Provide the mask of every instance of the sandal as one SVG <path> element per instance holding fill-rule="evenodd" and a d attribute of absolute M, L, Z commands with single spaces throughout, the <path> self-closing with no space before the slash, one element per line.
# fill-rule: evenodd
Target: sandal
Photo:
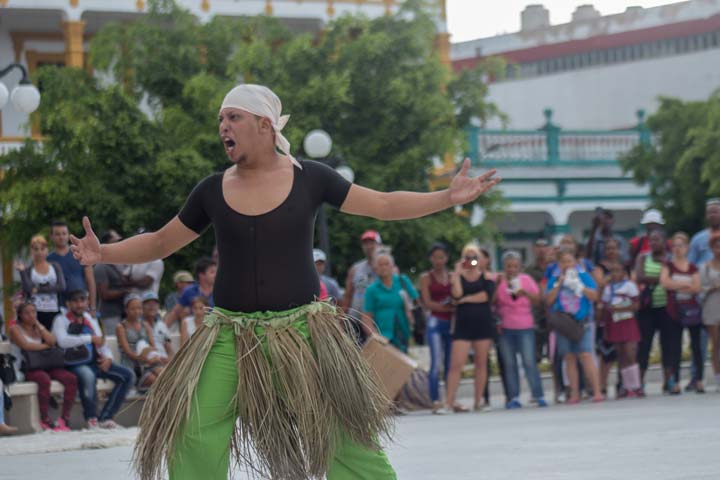
<path fill-rule="evenodd" d="M 466 413 L 470 411 L 471 410 L 467 407 L 461 404 L 455 404 L 450 407 L 455 413 Z"/>

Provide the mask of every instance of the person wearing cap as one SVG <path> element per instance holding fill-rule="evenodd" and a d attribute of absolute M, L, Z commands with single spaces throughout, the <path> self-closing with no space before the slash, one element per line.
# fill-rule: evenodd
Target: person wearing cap
<path fill-rule="evenodd" d="M 89 428 L 114 429 L 118 427 L 113 418 L 119 410 L 130 389 L 135 383 L 135 375 L 133 371 L 113 361 L 112 352 L 105 342 L 105 338 L 97 321 L 87 313 L 88 303 L 87 292 L 80 290 L 68 292 L 67 311 L 55 317 L 52 331 L 60 347 L 66 349 L 66 368 L 77 376 L 80 398 L 83 408 L 83 414 Z M 96 384 L 98 378 L 111 380 L 114 386 L 98 417 L 97 411 L 97 393 Z M 67 349 L 83 350 L 88 354 L 69 364 Z"/>
<path fill-rule="evenodd" d="M 142 296 L 132 293 L 124 298 L 125 318 L 116 328 L 116 335 L 121 357 L 121 364 L 135 373 L 137 380 L 137 386 L 139 390 L 144 390 L 153 385 L 162 370 L 162 365 L 167 362 L 167 357 L 163 357 L 156 349 L 151 324 L 142 319 L 143 307 Z"/>
<path fill-rule="evenodd" d="M 181 296 L 184 289 L 188 287 L 194 283 L 194 279 L 191 273 L 185 270 L 180 270 L 173 275 L 173 283 L 176 289 L 165 297 L 164 307 L 166 312 L 171 312 L 178 302 L 179 297 Z"/>
<path fill-rule="evenodd" d="M 629 253 L 627 241 L 620 235 L 613 233 L 612 228 L 614 224 L 614 216 L 613 211 L 601 208 L 598 208 L 594 218 L 591 230 L 586 247 L 586 256 L 593 264 L 597 265 L 600 261 L 604 259 L 605 245 L 609 239 L 613 239 L 619 244 L 621 259 L 626 264 L 629 260 Z"/>
<path fill-rule="evenodd" d="M 205 298 L 210 306 L 214 307 L 214 287 L 217 271 L 217 264 L 211 257 L 201 257 L 195 262 L 194 269 L 195 278 L 198 280 L 184 289 L 178 299 L 177 303 L 173 309 L 167 312 L 164 321 L 169 328 L 174 332 L 179 332 L 182 319 L 191 314 L 191 305 L 194 298 L 201 296 Z"/>
<path fill-rule="evenodd" d="M 649 209 L 644 212 L 640 222 L 646 232 L 640 236 L 633 237 L 630 242 L 630 251 L 629 266 L 634 266 L 638 256 L 650 253 L 649 236 L 652 231 L 665 227 L 665 221 L 660 211 L 656 209 Z"/>
<path fill-rule="evenodd" d="M 385 220 L 414 219 L 473 201 L 499 182 L 492 170 L 474 179 L 468 176 L 470 162 L 467 158 L 447 190 L 426 193 L 404 192 L 384 193 L 354 185 L 327 165 L 311 160 L 299 161 L 290 154 L 290 144 L 281 132 L 290 117 L 281 114 L 281 101 L 270 89 L 259 85 L 239 85 L 226 94 L 218 114 L 219 136 L 232 166 L 223 172 L 211 174 L 196 186 L 178 215 L 157 232 L 141 234 L 116 244 L 100 245 L 87 217 L 82 220 L 86 233 L 84 239 L 72 238 L 74 253 L 81 263 L 135 264 L 166 257 L 198 238 L 212 224 L 218 245 L 219 267 L 213 293 L 215 307 L 204 317 L 204 324 L 175 356 L 151 390 L 144 405 L 134 458 L 139 478 L 162 478 L 167 464 L 171 480 L 227 478 L 231 457 L 261 477 L 280 479 L 318 478 L 391 480 L 397 477 L 379 443 L 391 429 L 390 403 L 347 331 L 346 316 L 332 304 L 314 301 L 320 290 L 312 255 L 314 224 L 319 206 L 328 202 L 345 213 Z"/>
<path fill-rule="evenodd" d="M 160 314 L 160 303 L 158 295 L 152 291 L 147 291 L 142 296 L 142 320 L 152 326 L 154 343 L 157 351 L 164 357 L 168 359 L 174 355 L 174 350 L 172 344 L 171 332 L 163 320 Z"/>
<path fill-rule="evenodd" d="M 339 286 L 336 280 L 324 274 L 326 267 L 327 258 L 325 252 L 319 249 L 313 249 L 313 258 L 317 272 L 320 278 L 321 286 L 325 286 L 326 298 L 321 297 L 321 299 L 326 299 L 335 304 L 342 300 L 342 294 Z"/>
<path fill-rule="evenodd" d="M 380 234 L 374 230 L 367 230 L 360 236 L 361 247 L 365 258 L 354 263 L 351 267 L 347 274 L 345 292 L 343 303 L 343 307 L 350 316 L 359 320 L 361 319 L 361 314 L 364 310 L 365 294 L 367 287 L 376 281 L 377 277 L 372 265 L 372 261 L 374 253 L 378 246 L 383 244 Z"/>

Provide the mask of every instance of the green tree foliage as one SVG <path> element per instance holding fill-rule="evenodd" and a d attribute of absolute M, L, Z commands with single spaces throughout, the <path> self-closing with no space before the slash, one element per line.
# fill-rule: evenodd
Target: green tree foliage
<path fill-rule="evenodd" d="M 636 182 L 649 184 L 652 204 L 662 210 L 671 229 L 693 233 L 704 227 L 705 200 L 709 197 L 720 196 L 720 90 L 705 101 L 686 102 L 672 98 L 661 98 L 660 109 L 649 118 L 647 124 L 657 139 L 654 145 L 636 147 L 622 160 L 623 168 L 632 172 Z"/>
<path fill-rule="evenodd" d="M 89 59 L 99 74 L 95 79 L 76 69 L 41 68 L 38 79 L 44 91 L 39 117 L 46 140 L 41 145 L 29 141 L 24 148 L 0 158 L 7 175 L 0 184 L 0 200 L 3 206 L 2 233 L 16 249 L 54 218 L 66 218 L 77 233 L 81 216 L 87 213 L 99 231 L 114 227 L 129 235 L 141 226 L 155 230 L 175 215 L 194 185 L 205 176 L 228 166 L 217 132 L 217 110 L 226 91 L 241 81 L 266 84 L 283 99 L 284 112 L 293 115 L 284 132 L 300 157 L 305 133 L 319 127 L 332 134 L 334 160 L 341 158 L 355 170 L 357 183 L 380 190 L 425 190 L 433 158 L 462 150 L 462 127 L 471 116 L 485 119 L 499 113 L 485 98 L 487 91 L 483 79 L 498 67 L 484 65 L 459 77 L 452 77 L 433 52 L 434 24 L 412 0 L 399 15 L 371 20 L 358 17 L 341 17 L 320 34 L 291 35 L 278 20 L 266 17 L 240 18 L 217 17 L 204 24 L 170 0 L 149 1 L 149 14 L 132 23 L 107 25 L 93 38 Z M 328 217 L 335 272 L 344 273 L 350 262 L 360 256 L 359 235 L 365 228 L 378 228 L 395 251 L 401 268 L 408 271 L 424 260 L 426 248 L 435 240 L 443 240 L 458 248 L 467 240 L 492 234 L 487 226 L 469 227 L 467 219 L 449 211 L 416 221 L 386 223 L 331 212 Z M 214 238 L 209 234 L 171 259 L 170 271 L 211 250 Z M 499 203 L 496 195 L 481 201 L 491 220 Z"/>

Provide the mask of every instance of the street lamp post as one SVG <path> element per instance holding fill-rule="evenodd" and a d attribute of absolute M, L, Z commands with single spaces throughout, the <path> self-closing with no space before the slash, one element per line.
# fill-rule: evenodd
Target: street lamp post
<path fill-rule="evenodd" d="M 352 183 L 354 180 L 354 171 L 347 165 L 343 164 L 339 158 L 329 158 L 328 156 L 332 148 L 332 140 L 329 134 L 322 130 L 312 130 L 305 136 L 303 144 L 305 153 L 310 157 L 334 167 L 341 176 Z M 326 267 L 326 274 L 331 275 L 330 247 L 326 208 L 324 204 L 322 204 L 318 213 L 318 221 L 320 241 L 320 248 L 327 254 Z"/>
<path fill-rule="evenodd" d="M 14 69 L 21 69 L 22 76 L 20 81 L 10 94 L 4 83 L 0 82 L 0 110 L 5 106 L 9 97 L 16 110 L 28 114 L 32 113 L 38 108 L 40 101 L 40 94 L 37 88 L 30 82 L 27 71 L 22 64 L 14 63 L 0 70 L 0 79 Z"/>

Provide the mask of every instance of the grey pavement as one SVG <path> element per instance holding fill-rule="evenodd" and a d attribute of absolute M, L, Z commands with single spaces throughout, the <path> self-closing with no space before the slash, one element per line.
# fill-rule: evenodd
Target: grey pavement
<path fill-rule="evenodd" d="M 647 399 L 609 400 L 600 404 L 587 403 L 575 406 L 556 405 L 543 409 L 532 407 L 511 411 L 499 409 L 490 412 L 435 416 L 423 411 L 399 417 L 395 442 L 388 447 L 388 454 L 401 479 L 444 480 L 448 479 L 559 480 L 570 479 L 699 480 L 720 478 L 720 395 L 713 384 L 706 395 L 690 394 L 672 397 L 659 395 L 659 385 L 654 385 Z M 85 479 L 122 480 L 133 478 L 128 469 L 131 446 L 46 454 L 0 456 L 0 479 L 26 479 L 81 480 Z M 245 475 L 237 474 L 235 480 L 245 479 Z"/>

